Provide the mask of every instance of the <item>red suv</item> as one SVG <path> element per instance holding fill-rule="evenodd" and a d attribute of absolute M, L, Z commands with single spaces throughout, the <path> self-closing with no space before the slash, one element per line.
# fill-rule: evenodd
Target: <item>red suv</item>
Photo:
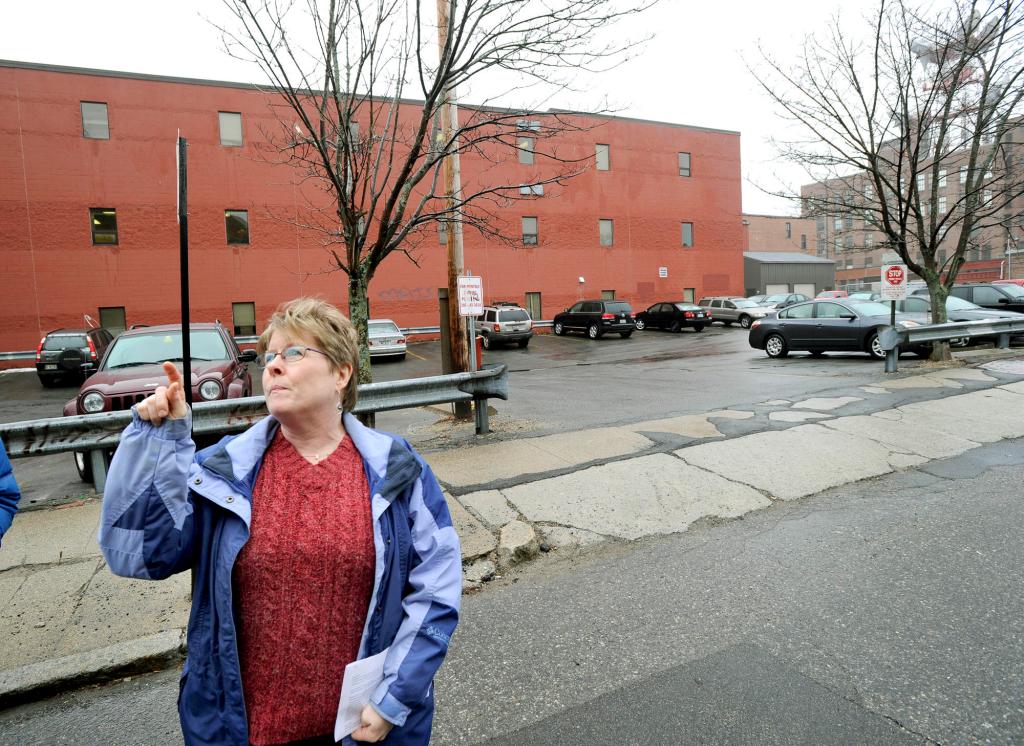
<path fill-rule="evenodd" d="M 110 344 L 97 369 L 83 383 L 77 396 L 64 406 L 64 416 L 126 410 L 152 393 L 157 386 L 167 384 L 162 368 L 162 361 L 183 361 L 181 324 L 132 328 L 122 333 Z M 193 401 L 198 402 L 251 396 L 252 392 L 252 377 L 247 364 L 256 360 L 255 350 L 241 351 L 228 331 L 220 323 L 212 324 L 191 324 L 190 329 L 191 379 Z M 76 464 L 82 480 L 91 481 L 91 465 L 86 452 L 75 452 Z"/>

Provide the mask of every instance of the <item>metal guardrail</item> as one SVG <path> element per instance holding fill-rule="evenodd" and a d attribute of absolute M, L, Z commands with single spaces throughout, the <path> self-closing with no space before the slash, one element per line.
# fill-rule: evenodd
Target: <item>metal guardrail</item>
<path fill-rule="evenodd" d="M 1011 336 L 1024 334 L 1024 314 L 1021 320 L 1009 319 L 993 321 L 981 320 L 924 325 L 897 328 L 887 327 L 882 330 L 879 336 L 881 347 L 886 351 L 885 372 L 890 373 L 897 372 L 899 348 L 917 345 L 923 343 L 969 338 L 996 337 L 996 347 L 1005 349 L 1009 347 Z"/>
<path fill-rule="evenodd" d="M 11 459 L 70 452 L 89 452 L 96 491 L 102 491 L 106 473 L 106 452 L 116 448 L 123 430 L 131 420 L 131 411 L 121 411 L 0 424 L 0 433 Z M 477 434 L 488 434 L 487 398 L 508 399 L 508 372 L 505 364 L 479 371 L 369 384 L 358 386 L 358 403 L 354 413 L 376 412 L 462 401 L 475 401 Z M 193 434 L 200 436 L 222 435 L 243 431 L 268 415 L 264 396 L 256 396 L 211 402 L 198 402 L 193 405 Z"/>

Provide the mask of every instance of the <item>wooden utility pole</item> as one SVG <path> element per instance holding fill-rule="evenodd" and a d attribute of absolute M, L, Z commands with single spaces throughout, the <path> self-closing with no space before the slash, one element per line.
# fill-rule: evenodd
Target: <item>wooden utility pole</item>
<path fill-rule="evenodd" d="M 463 274 L 464 269 L 462 225 L 458 210 L 454 209 L 461 200 L 461 177 L 459 152 L 453 152 L 444 158 L 442 175 L 450 216 L 446 225 L 447 242 L 449 310 L 448 317 L 451 360 L 453 372 L 465 372 L 469 370 L 467 332 L 463 317 L 459 314 L 457 278 Z M 440 138 L 443 143 L 453 142 L 453 134 L 457 127 L 458 113 L 454 90 L 446 86 L 440 112 Z M 449 29 L 449 0 L 437 0 L 439 59 L 443 65 Z M 470 411 L 468 405 L 464 406 L 465 412 L 460 412 L 457 404 L 456 414 L 469 417 Z"/>

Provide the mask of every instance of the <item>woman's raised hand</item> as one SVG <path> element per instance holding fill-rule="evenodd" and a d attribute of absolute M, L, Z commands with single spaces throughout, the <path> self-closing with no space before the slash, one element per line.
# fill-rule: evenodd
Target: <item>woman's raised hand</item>
<path fill-rule="evenodd" d="M 167 361 L 163 363 L 163 368 L 168 378 L 168 385 L 158 387 L 154 393 L 136 405 L 136 410 L 142 420 L 150 421 L 154 426 L 159 426 L 165 418 L 178 419 L 185 417 L 188 412 L 188 408 L 185 397 L 181 373 L 172 362 Z"/>

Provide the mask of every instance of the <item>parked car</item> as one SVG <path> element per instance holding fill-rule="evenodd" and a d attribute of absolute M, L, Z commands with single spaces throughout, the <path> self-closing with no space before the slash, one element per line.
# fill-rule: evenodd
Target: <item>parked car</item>
<path fill-rule="evenodd" d="M 64 404 L 63 415 L 68 416 L 126 410 L 152 393 L 158 386 L 167 383 L 161 364 L 165 361 L 182 362 L 182 333 L 180 324 L 133 328 L 120 334 L 108 348 L 96 371 L 85 380 L 76 397 Z M 199 402 L 252 396 L 252 379 L 247 364 L 256 360 L 256 350 L 241 351 L 230 334 L 221 324 L 191 324 L 190 335 L 192 401 Z M 75 452 L 75 459 L 80 477 L 86 482 L 92 479 L 91 463 L 84 452 Z"/>
<path fill-rule="evenodd" d="M 492 349 L 493 345 L 515 343 L 521 348 L 527 347 L 533 335 L 533 324 L 532 319 L 528 311 L 517 304 L 511 303 L 500 303 L 484 307 L 484 312 L 478 319 L 477 333 L 482 337 L 482 346 L 486 349 Z"/>
<path fill-rule="evenodd" d="M 757 304 L 750 299 L 728 296 L 716 296 L 699 299 L 699 305 L 708 309 L 714 321 L 722 322 L 726 326 L 730 326 L 734 323 L 738 323 L 744 328 L 749 328 L 753 321 L 771 314 L 773 310 Z"/>
<path fill-rule="evenodd" d="M 87 375 L 83 365 L 88 363 L 97 364 L 113 339 L 113 335 L 105 328 L 73 329 L 61 328 L 51 331 L 41 339 L 36 354 L 36 370 L 41 384 L 45 387 L 52 387 L 64 381 L 82 382 Z"/>
<path fill-rule="evenodd" d="M 996 280 L 991 283 L 994 284 L 1001 285 L 1006 284 L 1011 284 L 1020 286 L 1024 286 L 1024 279 L 1020 278 L 1012 279 Z"/>
<path fill-rule="evenodd" d="M 369 352 L 371 358 L 394 358 L 400 360 L 405 359 L 407 348 L 405 336 L 395 322 L 389 319 L 369 319 L 368 324 L 368 332 Z"/>
<path fill-rule="evenodd" d="M 746 298 L 748 300 L 754 303 L 760 304 L 767 296 L 767 294 L 755 294 L 757 295 L 752 295 Z"/>
<path fill-rule="evenodd" d="M 984 308 L 1007 311 L 1024 312 L 1024 287 L 1014 284 L 971 283 L 952 286 L 950 294 Z M 915 289 L 911 295 L 929 295 L 927 287 Z"/>
<path fill-rule="evenodd" d="M 829 299 L 798 303 L 781 310 L 777 315 L 756 321 L 751 325 L 748 340 L 751 347 L 765 350 L 770 358 L 783 358 L 791 351 L 808 351 L 814 357 L 833 351 L 863 351 L 878 359 L 884 359 L 885 353 L 879 341 L 879 331 L 890 324 L 890 308 L 880 303 Z M 901 314 L 896 315 L 897 326 L 917 326 L 917 322 Z M 921 355 L 929 354 L 930 348 L 923 345 L 911 351 Z"/>
<path fill-rule="evenodd" d="M 877 293 L 869 291 L 855 291 L 847 295 L 847 300 L 856 300 L 877 301 L 881 301 L 881 295 Z"/>
<path fill-rule="evenodd" d="M 666 301 L 653 304 L 647 309 L 636 314 L 635 319 L 636 330 L 643 330 L 649 328 L 660 329 L 677 332 L 686 327 L 692 328 L 696 332 L 701 332 L 705 326 L 711 323 L 712 317 L 710 312 L 706 309 L 694 304 L 674 301 Z"/>
<path fill-rule="evenodd" d="M 848 297 L 849 293 L 844 290 L 822 290 L 814 297 L 817 299 L 839 299 Z"/>
<path fill-rule="evenodd" d="M 811 300 L 806 295 L 798 293 L 784 293 L 782 294 L 773 294 L 767 296 L 759 302 L 759 305 L 771 308 L 775 310 L 779 310 L 795 303 Z"/>
<path fill-rule="evenodd" d="M 553 330 L 556 335 L 563 335 L 570 331 L 583 331 L 592 339 L 597 339 L 608 333 L 618 333 L 623 338 L 629 338 L 636 328 L 631 306 L 627 302 L 615 300 L 584 300 L 578 302 L 571 307 L 556 315 L 553 320 Z"/>
<path fill-rule="evenodd" d="M 955 296 L 949 296 L 946 301 L 947 321 L 987 321 L 1005 319 L 1024 319 L 1024 315 L 1018 312 L 990 309 L 981 307 Z M 896 309 L 923 324 L 932 324 L 931 305 L 930 296 L 917 294 L 910 296 L 905 300 L 896 302 Z M 960 346 L 988 341 L 992 338 L 978 337 L 966 337 L 961 340 L 952 340 L 953 344 Z"/>

